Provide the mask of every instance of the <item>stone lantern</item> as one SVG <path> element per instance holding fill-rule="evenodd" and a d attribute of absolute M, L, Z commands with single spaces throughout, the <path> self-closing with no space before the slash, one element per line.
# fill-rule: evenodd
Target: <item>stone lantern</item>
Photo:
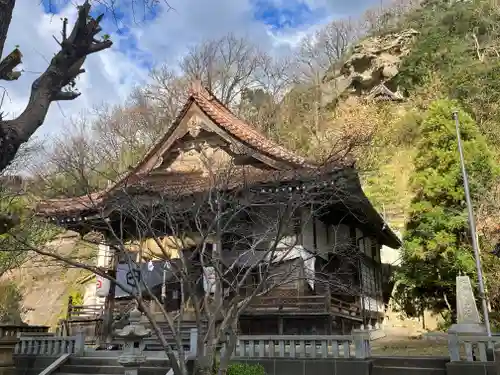
<path fill-rule="evenodd" d="M 141 313 L 136 307 L 129 313 L 129 324 L 122 329 L 116 331 L 115 334 L 118 339 L 123 345 L 123 349 L 121 354 L 118 358 L 118 362 L 125 368 L 125 375 L 137 375 L 139 367 L 147 360 L 143 353 L 145 346 L 144 338 L 151 336 L 151 330 L 144 327 L 141 323 Z"/>

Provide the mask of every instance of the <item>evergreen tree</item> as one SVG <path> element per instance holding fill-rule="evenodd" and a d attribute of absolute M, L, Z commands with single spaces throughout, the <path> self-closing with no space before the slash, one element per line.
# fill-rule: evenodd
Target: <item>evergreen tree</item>
<path fill-rule="evenodd" d="M 451 112 L 459 106 L 456 102 L 447 100 L 438 100 L 431 105 L 421 125 L 421 137 L 417 145 L 417 154 L 414 162 L 415 168 L 411 182 L 414 195 L 405 232 L 401 268 L 397 275 L 397 296 L 403 307 L 409 313 L 421 313 L 422 309 L 430 308 L 441 312 L 447 309 L 451 314 L 455 308 L 455 279 L 458 274 L 465 274 L 475 278 L 475 266 L 471 244 L 464 190 L 454 121 Z M 473 202 L 478 202 L 485 191 L 491 187 L 497 174 L 492 154 L 471 117 L 460 109 L 459 115 L 464 152 Z"/>

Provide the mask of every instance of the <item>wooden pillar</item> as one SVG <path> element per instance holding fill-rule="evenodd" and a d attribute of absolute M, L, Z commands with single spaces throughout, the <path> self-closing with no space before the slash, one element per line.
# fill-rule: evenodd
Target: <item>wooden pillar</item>
<path fill-rule="evenodd" d="M 73 308 L 73 297 L 71 296 L 68 297 L 68 301 L 67 310 L 66 319 L 71 319 L 72 312 Z"/>
<path fill-rule="evenodd" d="M 333 327 L 333 318 L 331 314 L 329 315 L 328 315 L 326 324 L 327 324 L 326 334 L 328 335 L 332 335 Z"/>
<path fill-rule="evenodd" d="M 284 317 L 280 316 L 278 318 L 278 333 L 279 335 L 283 335 L 283 318 Z"/>
<path fill-rule="evenodd" d="M 103 322 L 101 335 L 99 335 L 102 343 L 110 344 L 112 340 L 113 319 L 115 304 L 115 299 L 116 283 L 110 281 L 110 286 L 108 294 L 105 299 L 104 306 Z M 106 272 L 111 278 L 116 279 L 117 275 L 118 257 L 113 250 L 111 257 L 111 261 L 108 269 Z"/>
<path fill-rule="evenodd" d="M 327 316 L 327 323 L 326 331 L 328 335 L 331 335 L 332 333 L 333 318 L 331 312 L 331 297 L 330 280 L 330 276 L 329 274 L 326 282 L 325 295 L 325 308 L 328 315 Z"/>

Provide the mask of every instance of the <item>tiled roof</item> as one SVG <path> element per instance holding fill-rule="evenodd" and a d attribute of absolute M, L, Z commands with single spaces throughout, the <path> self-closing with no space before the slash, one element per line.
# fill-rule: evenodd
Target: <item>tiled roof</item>
<path fill-rule="evenodd" d="M 101 191 L 78 197 L 44 200 L 37 204 L 35 211 L 40 215 L 47 216 L 58 213 L 70 214 L 73 212 L 77 213 L 94 210 L 103 203 L 105 191 Z"/>
<path fill-rule="evenodd" d="M 37 207 L 36 211 L 42 216 L 61 215 L 68 215 L 90 211 L 96 211 L 103 207 L 114 196 L 118 196 L 122 193 L 129 194 L 156 194 L 164 196 L 181 197 L 198 193 L 215 188 L 226 190 L 232 190 L 249 186 L 261 185 L 288 182 L 286 181 L 316 179 L 320 175 L 325 175 L 326 170 L 321 171 L 317 169 L 306 168 L 292 169 L 282 171 L 270 170 L 263 170 L 249 166 L 240 166 L 216 173 L 211 176 L 205 176 L 199 172 L 186 173 L 172 172 L 157 172 L 143 176 L 134 182 L 111 191 L 103 191 L 86 196 L 62 199 L 54 199 L 42 202 Z"/>
<path fill-rule="evenodd" d="M 250 125 L 237 117 L 211 93 L 199 83 L 196 83 L 191 86 L 190 95 L 198 105 L 214 122 L 232 135 L 250 146 L 266 155 L 292 164 L 296 167 L 312 166 L 313 163 L 287 149 L 271 140 L 258 131 L 254 126 Z"/>
<path fill-rule="evenodd" d="M 346 194 L 353 197 L 351 211 L 355 217 L 359 216 L 368 220 L 374 228 L 382 234 L 384 243 L 391 247 L 396 248 L 400 246 L 400 241 L 390 228 L 385 225 L 384 221 L 364 195 L 356 173 L 354 167 L 306 168 L 301 168 L 278 171 L 274 170 L 263 170 L 248 166 L 243 166 L 234 169 L 227 173 L 222 172 L 211 177 L 198 173 L 184 173 L 168 172 L 154 173 L 141 176 L 139 180 L 115 190 L 100 192 L 83 197 L 52 200 L 41 203 L 37 208 L 38 215 L 49 217 L 74 217 L 70 220 L 79 220 L 105 209 L 119 210 L 121 204 L 129 205 L 131 201 L 119 199 L 126 195 L 143 197 L 149 196 L 156 200 L 154 197 L 178 199 L 215 188 L 223 190 L 235 190 L 247 187 L 262 189 L 271 194 L 281 190 L 299 189 L 304 186 L 312 187 L 323 186 L 327 189 L 333 189 L 330 195 L 341 199 Z M 305 199 L 315 200 L 309 189 L 305 194 Z M 356 177 L 356 181 L 350 180 Z"/>
<path fill-rule="evenodd" d="M 169 137 L 172 129 L 176 128 L 193 102 L 197 104 L 214 123 L 245 144 L 263 154 L 274 159 L 290 164 L 291 169 L 314 167 L 313 163 L 270 140 L 253 127 L 237 117 L 208 90 L 202 86 L 200 82 L 193 82 L 190 87 L 188 99 L 165 135 L 148 153 L 136 167 L 131 170 L 114 185 L 105 190 L 76 198 L 54 199 L 41 202 L 37 207 L 38 212 L 45 214 L 61 211 L 65 212 L 90 210 L 101 204 L 106 195 L 122 187 L 138 184 L 141 180 L 144 184 L 145 177 L 161 156 L 161 148 Z M 186 174 L 172 175 L 162 179 L 163 189 L 176 189 L 179 183 L 186 188 L 195 190 L 196 185 L 206 185 L 206 182 L 200 181 L 199 176 L 190 177 Z M 194 177 L 194 181 L 182 181 Z"/>

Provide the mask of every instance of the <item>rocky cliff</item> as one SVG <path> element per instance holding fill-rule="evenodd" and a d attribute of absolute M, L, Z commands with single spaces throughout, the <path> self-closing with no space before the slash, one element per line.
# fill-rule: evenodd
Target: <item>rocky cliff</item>
<path fill-rule="evenodd" d="M 3 275 L 0 281 L 10 280 L 15 282 L 21 290 L 23 299 L 22 301 L 23 319 L 27 324 L 55 326 L 58 319 L 63 316 L 66 309 L 68 296 L 73 292 L 84 288 L 78 281 L 87 274 L 83 270 L 67 266 L 40 256 L 36 254 L 30 254 L 27 262 L 21 266 Z M 79 237 L 74 233 L 68 232 L 61 235 L 55 240 L 49 243 L 47 247 L 53 249 L 63 256 L 73 256 L 75 260 L 91 258 L 94 256 L 94 249 L 79 242 Z"/>
<path fill-rule="evenodd" d="M 419 33 L 413 29 L 408 29 L 397 33 L 390 33 L 383 36 L 368 37 L 354 45 L 351 52 L 342 64 L 332 67 L 324 76 L 321 87 L 323 106 L 336 105 L 342 95 L 363 95 L 369 98 L 377 98 L 393 100 L 404 100 L 403 89 L 396 86 L 393 79 L 398 73 L 402 59 L 410 53 L 412 44 Z"/>

